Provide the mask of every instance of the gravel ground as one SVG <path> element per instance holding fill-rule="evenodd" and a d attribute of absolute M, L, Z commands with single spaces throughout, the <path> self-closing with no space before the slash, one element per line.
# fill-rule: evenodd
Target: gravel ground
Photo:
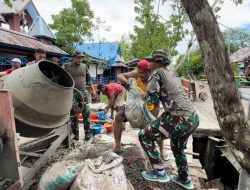
<path fill-rule="evenodd" d="M 123 163 L 125 170 L 126 175 L 129 180 L 136 190 L 182 190 L 184 189 L 180 187 L 172 182 L 164 183 L 154 182 L 150 182 L 146 180 L 141 176 L 141 172 L 145 170 L 145 163 L 146 163 L 145 159 L 140 150 L 138 147 L 135 146 L 133 147 L 126 148 L 122 154 L 123 158 L 124 158 Z M 171 171 L 168 171 L 169 174 L 171 174 Z"/>

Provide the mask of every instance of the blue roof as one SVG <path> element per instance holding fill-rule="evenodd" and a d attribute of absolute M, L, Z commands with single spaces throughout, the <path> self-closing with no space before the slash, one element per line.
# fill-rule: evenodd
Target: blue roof
<path fill-rule="evenodd" d="M 30 28 L 28 34 L 32 36 L 39 37 L 41 36 L 46 37 L 51 39 L 55 39 L 55 37 L 48 26 L 44 20 L 41 16 L 37 16 L 39 17 L 36 17 L 34 21 L 33 22 L 33 23 Z"/>
<path fill-rule="evenodd" d="M 239 28 L 244 30 L 246 30 L 244 31 L 250 32 L 250 24 L 247 24 L 243 25 Z"/>
<path fill-rule="evenodd" d="M 101 43 L 94 43 L 78 44 L 76 47 L 77 50 L 83 51 L 87 54 L 93 57 L 94 57 L 108 61 L 109 65 L 113 65 L 115 63 L 115 59 L 117 55 L 121 55 L 120 46 L 118 42 L 105 42 Z"/>

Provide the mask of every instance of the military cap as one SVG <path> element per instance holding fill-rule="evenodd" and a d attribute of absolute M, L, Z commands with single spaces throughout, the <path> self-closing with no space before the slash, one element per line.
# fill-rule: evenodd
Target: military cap
<path fill-rule="evenodd" d="M 74 50 L 73 54 L 72 52 L 72 57 L 84 57 L 84 56 L 83 52 L 78 50 Z"/>
<path fill-rule="evenodd" d="M 155 50 L 157 51 L 153 51 L 150 56 L 145 57 L 145 59 L 149 61 L 153 61 L 160 62 L 166 65 L 170 65 L 171 61 L 171 56 L 167 51 L 163 50 Z"/>

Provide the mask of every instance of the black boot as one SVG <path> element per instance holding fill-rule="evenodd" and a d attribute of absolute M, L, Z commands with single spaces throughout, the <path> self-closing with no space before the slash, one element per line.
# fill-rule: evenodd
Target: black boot
<path fill-rule="evenodd" d="M 90 132 L 91 131 L 87 130 L 85 132 L 85 140 L 89 140 L 90 138 Z"/>

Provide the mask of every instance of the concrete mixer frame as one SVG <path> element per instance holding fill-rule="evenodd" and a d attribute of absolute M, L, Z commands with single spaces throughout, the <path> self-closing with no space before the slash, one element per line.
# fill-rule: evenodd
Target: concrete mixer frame
<path fill-rule="evenodd" d="M 45 136 L 36 139 L 30 142 L 23 144 L 18 147 L 16 135 L 16 130 L 12 100 L 10 91 L 4 90 L 0 90 L 0 142 L 2 138 L 3 145 L 2 152 L 0 149 L 0 177 L 5 177 L 17 182 L 7 189 L 9 190 L 17 190 L 21 189 L 24 190 L 29 188 L 34 182 L 32 179 L 37 172 L 38 172 L 42 165 L 44 165 L 48 159 L 63 142 L 69 147 L 71 143 L 71 134 L 69 122 L 60 127 L 54 130 L 49 134 Z M 28 157 L 36 157 L 37 159 L 31 168 L 23 167 L 22 164 Z M 20 162 L 20 156 L 23 156 L 23 158 Z"/>
<path fill-rule="evenodd" d="M 11 95 L 12 94 L 8 91 L 4 90 L 0 90 L 0 141 L 2 141 L 2 145 L 3 145 L 0 151 L 0 176 L 3 176 L 17 182 L 18 183 L 14 183 L 18 186 L 11 186 L 10 190 L 11 189 L 15 189 L 21 186 L 22 182 L 22 176 L 20 160 L 18 149 L 18 146 L 16 136 L 16 131 L 14 117 L 14 113 Z"/>

